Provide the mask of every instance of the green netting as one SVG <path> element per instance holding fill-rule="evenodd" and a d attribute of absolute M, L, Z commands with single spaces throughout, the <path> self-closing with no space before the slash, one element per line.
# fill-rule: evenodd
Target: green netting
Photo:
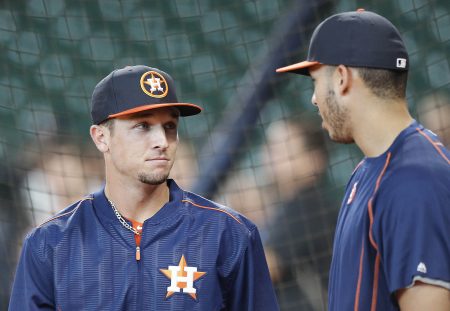
<path fill-rule="evenodd" d="M 216 1 L 210 0 L 168 1 L 104 0 L 78 1 L 34 0 L 30 1 L 1 1 L 0 6 L 0 247 L 0 308 L 6 309 L 10 284 L 24 233 L 81 196 L 99 187 L 102 182 L 102 160 L 89 138 L 89 101 L 94 85 L 115 68 L 136 64 L 155 66 L 169 72 L 175 78 L 180 99 L 206 107 L 201 115 L 183 120 L 180 132 L 182 142 L 173 174 L 188 190 L 193 186 L 202 164 L 197 162 L 204 144 L 212 144 L 210 134 L 229 110 L 240 110 L 239 100 L 234 97 L 239 88 L 253 89 L 251 70 L 274 48 L 270 39 L 284 33 L 273 33 L 298 1 L 240 0 Z M 328 141 L 310 103 L 312 84 L 283 74 L 272 88 L 274 96 L 258 114 L 258 122 L 243 134 L 244 141 L 236 152 L 231 154 L 235 163 L 213 198 L 243 212 L 259 225 L 269 252 L 272 270 L 282 310 L 325 310 L 327 270 L 335 219 L 343 186 L 361 155 L 355 147 L 338 145 Z M 408 101 L 414 116 L 442 136 L 448 146 L 450 142 L 450 67 L 450 3 L 446 0 L 371 0 L 359 1 L 331 1 L 327 11 L 313 11 L 316 22 L 297 32 L 308 40 L 314 27 L 324 16 L 361 7 L 381 13 L 397 25 L 405 39 L 411 59 Z M 301 60 L 306 56 L 307 46 L 285 55 L 286 59 Z M 310 120 L 311 128 L 296 129 L 289 124 L 293 120 Z M 304 133 L 312 133 L 317 140 L 304 140 Z M 297 196 L 306 183 L 309 195 Z M 280 248 L 273 247 L 273 237 L 280 237 Z M 297 226 L 299 230 L 276 230 L 277 226 L 288 229 Z M 305 165 L 316 169 L 304 172 Z M 211 148 L 212 152 L 228 152 Z M 317 144 L 324 137 L 324 144 Z"/>

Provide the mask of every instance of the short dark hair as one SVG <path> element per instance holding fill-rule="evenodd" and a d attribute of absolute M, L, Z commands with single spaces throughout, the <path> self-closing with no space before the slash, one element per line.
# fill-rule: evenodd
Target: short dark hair
<path fill-rule="evenodd" d="M 399 71 L 383 69 L 379 69 L 363 67 L 355 67 L 359 74 L 362 79 L 366 85 L 373 93 L 375 95 L 380 98 L 391 99 L 395 99 L 404 98 L 406 95 L 406 91 L 407 79 L 408 71 Z"/>
<path fill-rule="evenodd" d="M 99 125 L 104 126 L 108 128 L 111 134 L 112 135 L 114 127 L 115 119 L 113 118 L 109 119 L 108 119 L 100 123 Z"/>

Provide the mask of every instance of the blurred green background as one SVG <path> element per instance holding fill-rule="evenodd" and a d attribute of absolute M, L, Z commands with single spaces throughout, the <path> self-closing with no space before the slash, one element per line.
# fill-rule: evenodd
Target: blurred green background
<path fill-rule="evenodd" d="M 166 1 L 109 0 L 73 1 L 44 0 L 22 1 L 0 2 L 0 300 L 0 309 L 6 309 L 10 286 L 22 240 L 28 230 L 59 210 L 73 198 L 94 190 L 102 183 L 102 165 L 100 156 L 93 148 L 88 131 L 90 125 L 89 104 L 92 91 L 97 82 L 114 69 L 128 65 L 143 64 L 159 68 L 170 73 L 175 79 L 180 100 L 201 105 L 206 109 L 199 116 L 183 119 L 179 136 L 188 145 L 179 156 L 179 163 L 190 163 L 176 171 L 185 188 L 191 188 L 203 164 L 196 162 L 217 124 L 225 122 L 230 111 L 237 113 L 241 108 L 239 99 L 234 96 L 241 87 L 251 92 L 254 87 L 252 75 L 275 47 L 272 43 L 284 40 L 278 27 L 293 8 L 306 7 L 307 1 L 277 0 L 188 0 Z M 410 56 L 410 76 L 407 97 L 413 115 L 442 136 L 448 135 L 450 120 L 445 118 L 449 113 L 450 71 L 450 2 L 446 0 L 358 0 L 328 1 L 326 6 L 310 11 L 313 22 L 298 30 L 298 35 L 308 40 L 313 29 L 325 16 L 362 7 L 385 16 L 397 26 L 404 37 Z M 266 241 L 270 240 L 272 219 L 275 207 L 287 199 L 275 190 L 268 199 L 260 189 L 274 188 L 275 178 L 267 167 L 271 165 L 263 156 L 270 126 L 276 121 L 308 118 L 320 129 L 320 124 L 310 103 L 312 84 L 306 79 L 291 75 L 270 76 L 273 95 L 258 113 L 257 123 L 248 129 L 238 150 L 230 152 L 234 162 L 213 198 L 242 212 L 259 225 Z M 362 156 L 354 146 L 340 146 L 327 141 L 325 147 L 328 156 L 325 173 L 326 183 L 317 183 L 316 188 L 330 195 L 333 206 L 324 206 L 322 216 L 328 220 L 326 227 L 319 228 L 327 243 L 320 253 L 310 252 L 305 255 L 314 267 L 316 262 L 329 260 L 335 212 L 339 209 L 339 197 L 352 170 Z M 280 279 L 276 284 L 283 310 L 325 310 L 326 289 L 306 291 L 295 298 L 283 297 L 285 283 Z M 301 61 L 307 54 L 307 45 L 280 55 L 287 60 Z M 326 283 L 327 271 L 322 268 L 316 272 Z M 309 272 L 302 271 L 289 281 L 300 283 L 299 278 Z M 299 258 L 293 258 L 290 266 L 307 260 Z M 224 153 L 228 151 L 212 149 L 208 152 Z M 314 244 L 314 234 L 305 241 Z M 236 193 L 241 190 L 240 199 L 236 200 Z"/>

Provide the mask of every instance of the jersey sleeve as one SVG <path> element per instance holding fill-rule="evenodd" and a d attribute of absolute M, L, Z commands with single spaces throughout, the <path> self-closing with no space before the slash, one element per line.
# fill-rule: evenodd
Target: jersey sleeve
<path fill-rule="evenodd" d="M 9 306 L 9 311 L 21 311 L 44 310 L 54 310 L 53 295 L 52 274 L 49 268 L 49 263 L 47 260 L 43 260 L 41 254 L 34 249 L 31 238 L 27 237 L 25 240 L 19 262 L 16 272 Z"/>
<path fill-rule="evenodd" d="M 393 293 L 400 289 L 412 286 L 416 280 L 450 289 L 450 236 L 449 232 L 450 224 L 450 185 L 448 177 L 440 178 L 424 173 L 410 171 L 403 174 L 399 172 L 399 176 L 381 187 L 374 202 L 374 213 L 373 234 L 374 240 L 378 245 L 384 271 L 388 284 L 390 292 Z"/>
<path fill-rule="evenodd" d="M 250 239 L 247 247 L 243 252 L 239 262 L 235 268 L 231 282 L 227 302 L 227 310 L 237 311 L 237 310 L 260 311 L 275 311 L 279 309 L 269 273 L 261 240 L 258 230 L 255 226 L 250 235 Z"/>

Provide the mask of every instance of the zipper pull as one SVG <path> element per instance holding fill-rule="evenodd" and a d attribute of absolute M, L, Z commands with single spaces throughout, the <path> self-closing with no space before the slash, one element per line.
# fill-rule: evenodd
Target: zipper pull
<path fill-rule="evenodd" d="M 136 260 L 139 261 L 140 261 L 141 257 L 140 251 L 140 247 L 138 245 L 136 248 Z"/>

